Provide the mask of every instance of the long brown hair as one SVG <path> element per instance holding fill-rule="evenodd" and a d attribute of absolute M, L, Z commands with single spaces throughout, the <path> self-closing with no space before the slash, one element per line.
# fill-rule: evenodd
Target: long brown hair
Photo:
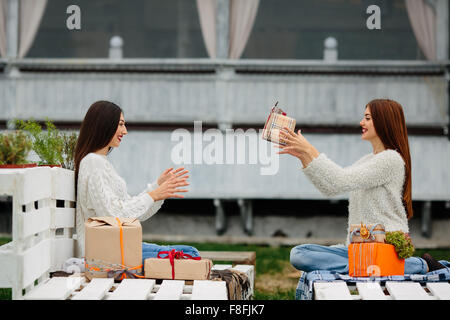
<path fill-rule="evenodd" d="M 405 165 L 405 179 L 403 189 L 403 204 L 404 204 L 408 219 L 413 217 L 412 203 L 411 164 L 411 159 L 405 119 L 402 106 L 398 102 L 388 99 L 375 99 L 368 103 L 367 105 L 370 109 L 375 130 L 378 136 L 386 149 L 396 150 L 403 158 Z"/>
<path fill-rule="evenodd" d="M 111 102 L 101 100 L 92 104 L 86 114 L 82 123 L 74 153 L 75 167 L 75 190 L 77 194 L 77 185 L 79 169 L 81 161 L 86 155 L 90 153 L 106 147 L 116 133 L 122 111 L 120 107 Z M 109 152 L 112 150 L 109 147 Z"/>

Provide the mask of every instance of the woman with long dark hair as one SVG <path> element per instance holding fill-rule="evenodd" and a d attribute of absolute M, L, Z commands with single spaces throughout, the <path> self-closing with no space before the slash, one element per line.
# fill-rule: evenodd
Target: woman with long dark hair
<path fill-rule="evenodd" d="M 156 213 L 167 198 L 184 198 L 178 194 L 189 190 L 179 188 L 187 186 L 188 170 L 181 168 L 174 170 L 170 168 L 164 171 L 156 181 L 147 185 L 147 189 L 136 196 L 130 196 L 127 192 L 126 183 L 117 173 L 107 158 L 112 149 L 120 146 L 123 136 L 127 134 L 124 116 L 121 108 L 112 102 L 106 101 L 98 101 L 93 103 L 87 112 L 81 126 L 74 156 L 75 160 L 75 185 L 77 201 L 76 216 L 77 248 L 77 256 L 84 257 L 84 223 L 87 218 L 95 216 L 108 216 L 134 218 L 144 221 Z"/>
<path fill-rule="evenodd" d="M 386 231 L 402 231 L 409 234 L 408 221 L 413 216 L 411 192 L 411 160 L 405 120 L 403 110 L 400 104 L 392 100 L 386 99 L 377 99 L 368 103 L 365 109 L 364 117 L 360 123 L 362 130 L 362 139 L 370 142 L 374 151 L 366 155 L 349 167 L 343 168 L 332 161 L 323 153 L 319 153 L 317 149 L 306 140 L 299 129 L 297 134 L 285 127 L 286 133 L 281 131 L 281 141 L 287 144 L 278 146 L 281 150 L 278 154 L 289 154 L 298 158 L 303 164 L 303 172 L 319 191 L 326 196 L 333 196 L 349 191 L 349 202 L 348 235 L 350 229 L 350 225 L 363 223 L 367 225 L 374 225 L 379 223 L 385 226 Z M 346 245 L 325 246 L 313 244 L 305 244 L 294 247 L 291 251 L 290 260 L 292 265 L 298 269 L 308 272 L 315 270 L 328 270 L 343 273 L 348 273 L 348 249 Z M 422 258 L 414 257 L 405 260 L 405 274 L 417 273 L 421 274 L 445 267 L 426 253 Z M 350 241 L 347 236 L 347 246 Z"/>

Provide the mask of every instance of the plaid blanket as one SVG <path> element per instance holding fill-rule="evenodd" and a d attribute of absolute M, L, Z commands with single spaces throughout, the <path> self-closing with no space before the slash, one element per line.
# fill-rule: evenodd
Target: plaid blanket
<path fill-rule="evenodd" d="M 315 281 L 328 281 L 330 282 L 338 280 L 351 283 L 362 282 L 380 282 L 381 286 L 387 281 L 413 281 L 422 283 L 429 282 L 433 282 L 450 281 L 450 263 L 444 260 L 438 261 L 447 267 L 446 268 L 426 273 L 427 274 L 409 274 L 402 276 L 369 277 L 351 277 L 347 274 L 341 274 L 331 271 L 320 270 L 309 272 L 303 272 L 300 278 L 296 291 L 295 300 L 310 300 L 314 299 L 314 294 L 313 285 Z"/>

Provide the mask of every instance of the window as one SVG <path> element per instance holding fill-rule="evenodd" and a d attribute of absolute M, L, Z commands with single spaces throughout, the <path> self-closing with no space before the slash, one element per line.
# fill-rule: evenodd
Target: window
<path fill-rule="evenodd" d="M 418 45 L 411 27 L 405 5 L 403 0 L 301 0 L 261 0 L 253 29 L 244 52 L 242 58 L 265 59 L 323 59 L 324 40 L 331 35 L 338 40 L 338 59 L 398 59 L 407 60 L 424 59 Z M 370 4 L 377 4 L 381 10 L 381 30 L 369 30 L 366 26 L 366 20 L 370 15 L 365 12 Z"/>
<path fill-rule="evenodd" d="M 112 36 L 117 35 L 121 36 L 123 40 L 123 57 L 128 58 L 185 58 L 208 57 L 203 40 L 195 0 L 134 0 L 130 1 L 116 0 L 49 0 L 33 45 L 26 57 L 58 58 L 62 57 L 77 58 L 107 58 L 109 53 L 109 42 Z M 78 5 L 81 11 L 81 30 L 67 30 L 66 21 L 69 16 L 66 12 L 67 7 L 73 4 Z"/>

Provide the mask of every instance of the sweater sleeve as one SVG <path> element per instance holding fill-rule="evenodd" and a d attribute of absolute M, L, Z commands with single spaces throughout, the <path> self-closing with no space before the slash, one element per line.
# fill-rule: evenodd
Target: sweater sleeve
<path fill-rule="evenodd" d="M 134 218 L 141 220 L 141 221 L 147 219 L 158 210 L 149 210 L 156 205 L 154 201 L 149 194 L 145 191 L 136 196 L 131 196 L 127 194 L 123 197 L 114 193 L 113 189 L 110 185 L 110 180 L 106 171 L 99 168 L 97 168 L 91 172 L 88 179 L 88 192 L 87 192 L 91 205 L 97 214 L 100 213 L 103 215 L 108 216 Z"/>
<path fill-rule="evenodd" d="M 398 171 L 404 170 L 404 163 L 402 158 L 396 151 L 390 150 L 386 150 L 366 161 L 344 168 L 341 167 L 329 159 L 326 155 L 322 153 L 309 164 L 306 168 L 302 169 L 305 174 L 320 192 L 326 196 L 332 196 L 358 189 L 370 189 L 385 184 L 393 179 Z"/>

